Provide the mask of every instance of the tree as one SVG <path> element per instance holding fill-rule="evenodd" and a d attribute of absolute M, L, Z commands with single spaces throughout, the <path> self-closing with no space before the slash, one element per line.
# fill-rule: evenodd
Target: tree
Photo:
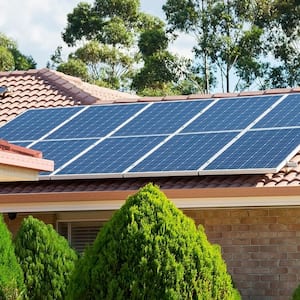
<path fill-rule="evenodd" d="M 177 94 L 189 94 L 199 92 L 199 86 L 193 82 L 192 84 L 188 84 L 194 75 L 189 67 L 190 61 L 174 55 L 167 50 L 169 43 L 169 39 L 164 29 L 164 24 L 162 23 L 151 29 L 142 32 L 138 43 L 140 53 L 144 63 L 143 67 L 133 76 L 132 87 L 139 95 L 150 96 L 157 96 Z"/>
<path fill-rule="evenodd" d="M 47 225 L 31 216 L 27 217 L 29 218 L 24 219 L 18 232 L 15 240 L 16 254 L 24 272 L 24 276 L 27 293 L 27 299 L 64 299 L 66 288 L 69 282 L 70 275 L 74 268 L 74 263 L 77 258 L 77 254 L 69 246 L 67 241 L 55 231 L 51 225 Z"/>
<path fill-rule="evenodd" d="M 257 1 L 253 10 L 255 11 L 254 20 L 255 24 L 264 30 L 264 36 L 263 43 L 266 55 L 271 58 L 272 63 L 270 63 L 265 73 L 264 80 L 262 84 L 262 88 L 275 88 L 291 86 L 292 87 L 300 84 L 300 50 L 299 46 L 300 42 L 300 2 L 297 0 L 291 0 L 283 1 L 276 0 L 272 1 Z"/>
<path fill-rule="evenodd" d="M 2 214 L 0 216 L 0 237 L 1 235 L 0 244 L 0 299 L 12 300 L 16 299 L 24 293 L 23 273 L 21 268 L 17 261 L 15 254 L 10 232 L 8 230 L 3 220 Z"/>
<path fill-rule="evenodd" d="M 87 81 L 89 80 L 89 76 L 88 71 L 86 64 L 79 59 L 72 59 L 72 58 L 67 61 L 68 62 L 63 62 L 58 65 L 57 67 L 57 71 L 73 76 L 81 78 L 82 80 Z"/>
<path fill-rule="evenodd" d="M 148 184 L 136 194 L 128 198 L 124 205 L 100 231 L 92 247 L 87 249 L 79 263 L 74 274 L 69 287 L 68 299 L 185 299 L 239 299 L 239 293 L 233 288 L 230 275 L 226 272 L 226 266 L 221 257 L 219 248 L 209 243 L 204 232 L 203 228 L 197 229 L 193 221 L 187 217 L 168 200 L 158 187 Z"/>
<path fill-rule="evenodd" d="M 9 38 L 5 35 L 1 33 L 0 34 L 0 71 L 24 70 L 32 69 L 36 68 L 36 63 L 31 56 L 27 56 L 23 54 L 18 50 L 16 42 Z"/>
<path fill-rule="evenodd" d="M 117 89 L 120 89 L 128 86 L 128 80 L 131 76 L 134 61 L 132 53 L 135 43 L 137 35 L 141 27 L 155 21 L 143 14 L 139 10 L 140 4 L 139 0 L 96 0 L 93 5 L 81 2 L 74 9 L 72 13 L 68 14 L 68 21 L 67 26 L 62 34 L 64 40 L 68 46 L 75 46 L 81 44 L 77 50 L 69 56 L 69 59 L 81 60 L 87 67 L 89 77 L 87 81 Z"/>
<path fill-rule="evenodd" d="M 177 30 L 195 35 L 196 44 L 194 50 L 196 58 L 200 60 L 200 70 L 204 76 L 205 88 L 205 92 L 209 92 L 211 86 L 214 80 L 212 75 L 214 66 L 219 70 L 219 76 L 223 85 L 223 78 L 225 78 L 225 88 L 228 93 L 230 90 L 230 80 L 234 72 L 239 76 L 239 84 L 243 81 L 243 88 L 248 87 L 252 83 L 253 79 L 260 75 L 262 70 L 262 66 L 259 59 L 262 51 L 260 40 L 263 31 L 246 18 L 247 7 L 251 1 L 243 0 L 244 1 L 236 0 L 232 1 L 220 0 L 216 1 L 208 0 L 167 0 L 163 8 L 165 12 L 169 26 L 169 31 L 174 32 Z"/>

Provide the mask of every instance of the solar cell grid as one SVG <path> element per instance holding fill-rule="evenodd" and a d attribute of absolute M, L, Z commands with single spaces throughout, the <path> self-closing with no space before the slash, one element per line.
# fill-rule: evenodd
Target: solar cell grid
<path fill-rule="evenodd" d="M 278 96 L 269 96 L 265 97 L 257 97 L 239 98 L 221 99 L 213 106 L 183 130 L 183 132 L 201 132 L 212 131 L 235 130 L 241 130 L 245 128 L 267 109 L 273 104 L 281 97 Z"/>
<path fill-rule="evenodd" d="M 51 139 L 84 138 L 99 138 L 105 136 L 132 116 L 144 107 L 147 104 L 131 104 L 127 105 L 104 105 L 92 106 L 87 109 L 72 120 L 56 131 L 47 138 Z"/>
<path fill-rule="evenodd" d="M 155 103 L 146 110 L 136 118 L 130 122 L 125 126 L 115 133 L 115 136 L 132 136 L 136 135 L 169 134 L 173 133 L 189 120 L 203 109 L 213 101 L 210 100 L 204 100 L 200 101 L 171 102 L 163 102 Z"/>
<path fill-rule="evenodd" d="M 189 100 L 168 102 L 101 105 L 96 106 L 30 110 L 0 128 L 0 138 L 25 147 L 32 144 L 31 148 L 42 151 L 43 158 L 55 160 L 55 171 L 51 176 L 83 176 L 92 175 L 108 177 L 116 175 L 123 176 L 128 171 L 127 176 L 141 176 L 141 174 L 166 174 L 208 172 L 219 174 L 249 170 L 249 173 L 262 172 L 267 169 L 274 169 L 282 165 L 285 159 L 300 146 L 300 94 L 293 94 L 285 98 L 280 95 L 208 100 Z M 262 119 L 250 129 L 249 125 L 258 118 Z M 269 111 L 279 99 L 283 101 Z M 232 139 L 241 135 L 236 141 Z M 45 176 L 50 173 L 40 173 Z M 210 159 L 217 157 L 210 163 Z"/>
<path fill-rule="evenodd" d="M 218 133 L 196 134 L 181 134 L 175 136 L 131 170 L 130 173 L 135 172 L 144 172 L 177 171 L 187 171 L 196 170 L 205 162 L 217 151 L 220 149 L 233 138 L 238 133 L 228 132 L 226 133 Z"/>
<path fill-rule="evenodd" d="M 41 109 L 29 110 L 24 113 L 5 125 L 0 128 L 0 138 L 11 141 L 32 140 L 37 140 L 69 118 L 74 114 L 82 109 L 82 107 L 71 107 L 69 108 L 63 108 Z"/>
<path fill-rule="evenodd" d="M 129 166 L 163 140 L 161 136 L 156 137 L 150 136 L 152 137 L 111 138 L 106 139 L 72 163 L 61 170 L 57 175 L 70 174 L 92 174 L 115 173 L 121 173 Z"/>
<path fill-rule="evenodd" d="M 97 140 L 90 139 L 88 140 L 75 140 L 47 141 L 43 141 L 36 144 L 31 148 L 38 150 L 43 152 L 43 158 L 48 159 L 54 160 L 55 165 L 55 169 L 57 169 L 85 149 L 97 141 Z M 43 175 L 50 173 L 43 172 Z"/>
<path fill-rule="evenodd" d="M 253 128 L 266 128 L 283 127 L 296 126 L 300 126 L 300 94 L 292 94 L 294 95 L 289 95 L 277 106 L 270 112 L 259 122 Z"/>
<path fill-rule="evenodd" d="M 249 131 L 244 135 L 229 148 L 223 152 L 220 156 L 205 168 L 205 170 L 229 170 L 260 169 L 277 168 L 287 157 L 287 156 L 299 146 L 300 142 L 300 128 L 295 129 L 260 130 Z"/>

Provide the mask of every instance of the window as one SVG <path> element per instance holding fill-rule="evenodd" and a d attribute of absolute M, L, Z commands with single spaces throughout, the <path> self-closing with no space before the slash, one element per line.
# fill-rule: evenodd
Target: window
<path fill-rule="evenodd" d="M 79 252 L 82 253 L 86 247 L 86 246 L 91 245 L 94 241 L 100 229 L 104 225 L 105 221 L 58 221 L 57 225 L 57 229 L 59 233 L 67 239 L 72 247 Z"/>

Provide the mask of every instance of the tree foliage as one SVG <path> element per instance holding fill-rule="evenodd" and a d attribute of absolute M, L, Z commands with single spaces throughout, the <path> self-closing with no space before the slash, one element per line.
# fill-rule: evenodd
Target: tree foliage
<path fill-rule="evenodd" d="M 300 18 L 300 3 L 296 0 L 279 1 L 279 0 L 270 1 L 260 0 L 262 1 L 238 0 L 229 1 L 221 0 L 216 1 L 208 0 L 167 0 L 163 8 L 165 12 L 169 26 L 169 30 L 173 32 L 180 31 L 195 35 L 195 56 L 199 59 L 200 71 L 204 75 L 206 92 L 211 85 L 211 75 L 221 80 L 223 88 L 228 92 L 233 88 L 229 86 L 235 76 L 237 78 L 237 83 L 233 90 L 242 90 L 256 83 L 260 88 L 294 86 L 300 83 L 300 54 L 299 50 Z M 213 71 L 215 66 L 219 72 Z"/>
<path fill-rule="evenodd" d="M 36 67 L 36 63 L 31 56 L 27 56 L 21 53 L 17 47 L 17 43 L 2 33 L 0 33 L 0 71 L 24 70 L 33 69 Z"/>
<path fill-rule="evenodd" d="M 200 70 L 204 77 L 205 81 L 205 91 L 209 92 L 211 86 L 214 79 L 210 77 L 215 66 L 219 71 L 215 77 L 221 78 L 222 86 L 225 86 L 225 91 L 230 92 L 230 80 L 233 74 L 238 75 L 243 87 L 248 87 L 256 76 L 260 75 L 261 69 L 260 57 L 261 47 L 260 38 L 262 34 L 262 30 L 246 19 L 246 13 L 245 6 L 249 2 L 245 0 L 241 1 L 240 0 L 228 1 L 220 0 L 216 1 L 206 0 L 167 0 L 163 7 L 168 21 L 170 30 L 174 32 L 177 30 L 193 34 L 195 37 L 196 44 L 194 50 L 196 56 L 199 60 L 201 66 Z M 225 85 L 222 81 L 225 80 Z"/>
<path fill-rule="evenodd" d="M 300 300 L 300 284 L 294 291 L 292 296 L 292 300 Z"/>
<path fill-rule="evenodd" d="M 74 268 L 74 264 L 77 257 L 75 251 L 70 248 L 67 241 L 56 232 L 51 225 L 47 225 L 40 221 L 30 216 L 24 219 L 18 232 L 15 240 L 16 254 L 24 273 L 24 278 L 27 291 L 27 299 L 64 299 L 66 288 L 68 284 L 70 275 Z"/>
<path fill-rule="evenodd" d="M 297 0 L 291 0 L 283 1 L 276 0 L 272 1 L 258 1 L 256 6 L 254 8 L 255 16 L 254 23 L 264 30 L 264 41 L 263 39 L 264 50 L 273 63 L 269 64 L 264 73 L 265 73 L 264 80 L 262 84 L 262 88 L 280 88 L 278 87 L 296 86 L 300 84 L 300 11 L 300 2 Z"/>
<path fill-rule="evenodd" d="M 67 26 L 62 34 L 64 41 L 70 46 L 80 46 L 77 50 L 69 56 L 69 60 L 76 59 L 78 67 L 80 61 L 87 65 L 88 79 L 84 78 L 82 79 L 98 84 L 117 89 L 127 87 L 132 74 L 134 59 L 133 51 L 140 28 L 146 26 L 151 26 L 153 23 L 160 22 L 156 19 L 140 12 L 140 4 L 139 0 L 96 0 L 93 5 L 82 2 L 78 4 L 68 16 L 68 21 Z M 74 75 L 78 74 L 76 68 L 68 68 L 69 74 Z M 66 65 L 60 68 L 66 70 Z"/>
<path fill-rule="evenodd" d="M 7 300 L 14 300 L 21 296 L 24 291 L 23 273 L 21 268 L 17 261 L 15 254 L 10 232 L 8 230 L 3 220 L 2 214 L 0 217 L 0 271 L 0 299 Z"/>
<path fill-rule="evenodd" d="M 199 85 L 191 84 L 191 78 L 195 76 L 189 66 L 191 62 L 187 59 L 184 59 L 177 56 L 168 51 L 169 39 L 162 23 L 150 29 L 143 31 L 140 36 L 138 44 L 140 53 L 143 61 L 143 67 L 140 68 L 133 77 L 132 87 L 139 95 L 148 96 L 157 96 L 179 94 L 191 94 L 199 91 Z"/>
<path fill-rule="evenodd" d="M 226 266 L 221 256 L 219 247 L 211 245 L 208 241 L 202 227 L 198 231 L 193 221 L 176 208 L 157 187 L 150 184 L 143 188 L 136 194 L 128 198 L 124 205 L 100 231 L 92 247 L 87 249 L 83 257 L 78 264 L 69 288 L 68 299 L 205 299 L 239 299 L 239 293 L 233 288 L 231 278 L 226 270 Z"/>

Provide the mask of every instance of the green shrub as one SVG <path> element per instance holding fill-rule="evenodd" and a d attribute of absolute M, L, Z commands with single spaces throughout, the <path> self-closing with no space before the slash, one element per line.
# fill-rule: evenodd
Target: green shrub
<path fill-rule="evenodd" d="M 14 250 L 13 245 L 11 238 L 11 235 L 4 222 L 1 214 L 0 216 L 0 299 L 10 300 L 19 298 L 24 291 L 23 273 L 21 268 L 17 261 Z"/>
<path fill-rule="evenodd" d="M 74 250 L 70 248 L 66 239 L 61 236 L 53 229 L 52 225 L 47 225 L 31 216 L 23 220 L 23 221 L 15 239 L 16 253 L 24 273 L 24 279 L 27 291 L 27 298 L 31 300 L 44 299 L 64 299 L 66 288 L 69 282 L 70 275 L 73 271 L 77 255 Z"/>
<path fill-rule="evenodd" d="M 300 284 L 295 290 L 292 297 L 292 300 L 300 300 Z"/>
<path fill-rule="evenodd" d="M 219 247 L 210 245 L 202 227 L 198 231 L 193 221 L 176 208 L 157 187 L 150 184 L 143 188 L 136 194 L 130 197 L 120 210 L 116 212 L 112 218 L 100 231 L 92 247 L 87 249 L 84 255 L 79 261 L 69 287 L 68 299 L 168 299 L 239 299 L 239 293 L 233 288 L 231 277 L 227 272 L 225 263 L 222 259 Z"/>

